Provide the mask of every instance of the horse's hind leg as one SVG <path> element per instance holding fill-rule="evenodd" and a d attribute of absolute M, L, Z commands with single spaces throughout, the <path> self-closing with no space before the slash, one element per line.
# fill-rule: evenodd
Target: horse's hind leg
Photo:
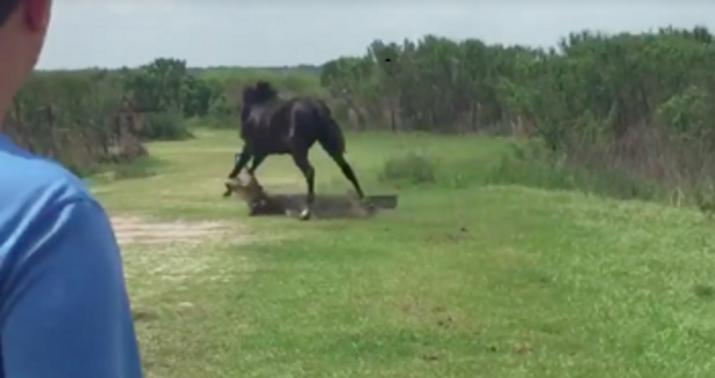
<path fill-rule="evenodd" d="M 343 154 L 333 153 L 331 156 L 341 169 L 346 178 L 351 182 L 359 195 L 360 199 L 364 199 L 364 194 L 358 180 L 356 175 L 350 164 L 348 163 Z"/>
<path fill-rule="evenodd" d="M 307 156 L 307 151 L 292 154 L 295 163 L 302 172 L 306 180 L 307 188 L 308 192 L 306 202 L 306 209 L 301 214 L 301 219 L 306 220 L 311 217 L 312 207 L 315 198 L 314 191 L 314 187 L 315 171 L 313 167 L 310 163 Z"/>

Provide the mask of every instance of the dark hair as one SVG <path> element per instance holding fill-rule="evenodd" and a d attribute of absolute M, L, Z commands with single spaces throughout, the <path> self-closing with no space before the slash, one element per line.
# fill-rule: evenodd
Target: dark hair
<path fill-rule="evenodd" d="M 21 0 L 0 0 L 0 26 L 3 26 L 9 17 L 14 11 Z"/>

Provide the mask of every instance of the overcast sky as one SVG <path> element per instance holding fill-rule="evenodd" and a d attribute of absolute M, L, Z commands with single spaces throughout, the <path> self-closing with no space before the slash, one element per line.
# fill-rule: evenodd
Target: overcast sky
<path fill-rule="evenodd" d="M 263 66 L 270 65 L 319 64 L 342 55 L 361 55 L 373 39 L 401 42 L 404 38 L 417 39 L 429 33 L 459 39 L 474 37 L 493 43 L 551 45 L 568 32 L 586 29 L 610 32 L 647 30 L 669 25 L 685 27 L 704 25 L 715 31 L 715 0 L 632 1 L 597 0 L 450 0 L 381 0 L 127 0 L 55 0 L 52 25 L 40 66 L 48 69 L 67 68 L 136 66 L 161 56 L 185 59 L 192 66 L 239 65 Z"/>

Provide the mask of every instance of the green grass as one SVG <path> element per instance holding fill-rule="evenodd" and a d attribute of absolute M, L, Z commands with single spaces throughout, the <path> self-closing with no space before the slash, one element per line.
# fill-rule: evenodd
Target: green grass
<path fill-rule="evenodd" d="M 607 200 L 574 192 L 489 184 L 502 156 L 510 151 L 508 141 L 481 137 L 372 134 L 348 134 L 349 157 L 369 193 L 400 193 L 400 208 L 373 219 L 302 222 L 286 219 L 249 219 L 244 205 L 220 198 L 222 181 L 239 146 L 235 132 L 201 130 L 194 141 L 152 143 L 149 149 L 161 168 L 159 175 L 93 183 L 94 191 L 113 214 L 143 214 L 169 219 L 223 220 L 254 235 L 252 243 L 206 242 L 197 247 L 165 246 L 125 249 L 124 258 L 133 307 L 141 315 L 136 324 L 148 377 L 711 377 L 715 372 L 712 357 L 715 347 L 714 292 L 715 240 L 711 222 L 698 212 L 636 201 Z M 435 182 L 413 186 L 379 179 L 387 163 L 413 155 L 434 156 Z M 266 187 L 282 191 L 304 190 L 301 177 L 288 157 L 271 157 L 258 173 Z M 312 154 L 320 192 L 342 192 L 350 189 L 332 162 L 317 147 Z"/>

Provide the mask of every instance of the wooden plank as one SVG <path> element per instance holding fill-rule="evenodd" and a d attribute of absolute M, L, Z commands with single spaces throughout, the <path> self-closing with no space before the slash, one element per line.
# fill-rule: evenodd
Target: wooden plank
<path fill-rule="evenodd" d="M 396 209 L 398 205 L 398 199 L 397 195 L 372 195 L 370 196 L 366 196 L 365 201 L 367 204 L 383 209 Z"/>

